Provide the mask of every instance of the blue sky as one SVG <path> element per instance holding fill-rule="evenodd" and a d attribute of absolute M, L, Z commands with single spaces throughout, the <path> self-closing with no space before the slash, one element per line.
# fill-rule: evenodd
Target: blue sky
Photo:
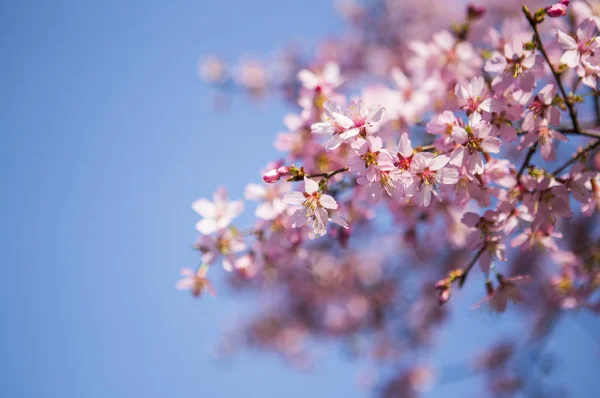
<path fill-rule="evenodd" d="M 223 328 L 234 323 L 252 302 L 251 298 L 234 298 L 223 289 L 216 299 L 196 300 L 174 289 L 180 267 L 196 265 L 198 255 L 190 249 L 197 219 L 189 204 L 199 197 L 209 197 L 218 185 L 227 185 L 234 199 L 241 197 L 246 181 L 260 181 L 258 171 L 275 153 L 271 142 L 287 110 L 278 104 L 256 107 L 241 99 L 235 100 L 228 114 L 213 111 L 211 93 L 195 74 L 198 57 L 211 52 L 233 61 L 241 54 L 264 54 L 294 39 L 309 44 L 341 27 L 328 1 L 233 0 L 229 1 L 2 2 L 0 16 L 0 46 L 3 56 L 0 65 L 0 132 L 2 136 L 0 171 L 2 186 L 2 277 L 0 281 L 0 394 L 7 397 L 199 397 L 278 396 L 355 397 L 369 396 L 355 387 L 354 378 L 359 367 L 337 354 L 329 355 L 316 372 L 300 372 L 282 365 L 277 358 L 249 353 L 227 363 L 215 362 L 210 353 Z M 581 343 L 570 350 L 572 361 L 598 367 L 598 350 L 584 333 L 567 328 Z M 454 327 L 441 340 L 474 338 L 475 333 Z M 467 312 L 468 301 L 453 303 L 465 309 L 465 317 L 484 318 Z M 498 319 L 482 319 L 488 330 L 493 330 Z M 450 387 L 465 392 L 475 384 Z M 452 347 L 448 354 L 459 355 Z"/>

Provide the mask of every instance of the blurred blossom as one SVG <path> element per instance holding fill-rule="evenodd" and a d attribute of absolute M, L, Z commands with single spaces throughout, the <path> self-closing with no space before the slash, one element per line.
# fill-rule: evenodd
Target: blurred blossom
<path fill-rule="evenodd" d="M 200 76 L 205 82 L 210 83 L 223 83 L 228 77 L 227 67 L 223 61 L 219 58 L 215 56 L 208 56 L 199 61 L 198 67 L 198 71 Z"/>
<path fill-rule="evenodd" d="M 253 95 L 262 95 L 268 87 L 268 83 L 267 72 L 262 62 L 258 59 L 249 59 L 242 61 L 238 66 L 234 78 L 238 83 L 250 91 Z"/>

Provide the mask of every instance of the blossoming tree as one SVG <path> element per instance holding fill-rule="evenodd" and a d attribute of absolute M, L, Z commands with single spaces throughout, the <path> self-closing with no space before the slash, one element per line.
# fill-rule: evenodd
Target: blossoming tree
<path fill-rule="evenodd" d="M 597 80 L 600 75 L 599 1 L 563 1 L 553 4 L 535 3 L 522 7 L 514 1 L 489 1 L 484 5 L 428 1 L 382 1 L 341 2 L 338 7 L 352 29 L 343 39 L 326 41 L 306 60 L 292 52 L 284 53 L 276 73 L 263 67 L 259 61 L 243 64 L 233 76 L 218 58 L 209 58 L 201 67 L 202 76 L 220 88 L 246 90 L 253 98 L 279 94 L 296 108 L 282 120 L 288 130 L 276 136 L 275 145 L 283 157 L 266 164 L 262 184 L 248 183 L 244 199 L 257 203 L 255 224 L 245 229 L 232 224 L 245 207 L 242 200 L 230 201 L 224 188 L 218 188 L 213 201 L 201 198 L 191 206 L 200 216 L 196 246 L 201 258 L 198 270 L 185 269 L 179 287 L 191 290 L 196 297 L 213 288 L 208 279 L 221 264 L 236 288 L 260 291 L 276 296 L 275 305 L 251 319 L 238 339 L 248 344 L 275 351 L 299 363 L 306 361 L 305 341 L 327 337 L 347 342 L 367 336 L 359 355 L 395 366 L 395 375 L 379 384 L 381 396 L 414 397 L 431 372 L 414 364 L 411 354 L 433 344 L 433 336 L 449 317 L 447 306 L 459 288 L 479 280 L 470 274 L 481 273 L 483 298 L 473 308 L 485 307 L 494 312 L 519 311 L 527 316 L 528 341 L 543 341 L 564 312 L 579 309 L 600 315 L 600 244 L 597 220 L 600 203 L 600 104 Z M 502 342 L 489 348 L 476 364 L 487 376 L 492 395 L 513 395 L 528 388 L 528 375 L 511 371 L 510 362 L 518 360 L 516 346 Z"/>

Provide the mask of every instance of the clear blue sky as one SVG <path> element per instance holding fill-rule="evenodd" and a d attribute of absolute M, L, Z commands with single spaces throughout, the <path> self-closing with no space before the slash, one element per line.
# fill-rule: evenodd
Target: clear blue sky
<path fill-rule="evenodd" d="M 281 397 L 367 397 L 354 386 L 357 365 L 331 354 L 314 373 L 302 373 L 286 367 L 274 357 L 244 354 L 230 363 L 214 362 L 210 353 L 222 329 L 238 320 L 242 309 L 253 305 L 222 290 L 217 299 L 196 300 L 174 289 L 180 267 L 196 265 L 197 254 L 190 249 L 197 217 L 189 206 L 198 197 L 208 197 L 219 184 L 226 184 L 234 197 L 241 197 L 245 182 L 259 180 L 258 170 L 275 154 L 271 144 L 275 133 L 281 129 L 285 108 L 274 104 L 258 108 L 238 99 L 227 114 L 213 111 L 210 93 L 196 75 L 196 63 L 201 54 L 214 53 L 233 61 L 241 52 L 263 54 L 294 39 L 310 44 L 323 34 L 340 29 L 328 0 L 192 1 L 117 1 L 95 2 L 61 1 L 4 1 L 0 6 L 0 134 L 0 167 L 2 202 L 0 305 L 0 395 L 4 397 Z M 570 355 L 572 366 L 583 363 L 592 374 L 598 372 L 598 349 L 575 324 L 567 324 L 564 334 L 572 335 L 562 350 Z M 466 342 L 493 330 L 498 320 L 467 312 L 468 301 L 459 301 L 465 318 L 476 318 L 485 325 L 475 331 L 455 327 L 441 339 L 447 344 L 450 338 Z M 474 391 L 470 381 L 431 394 L 438 397 L 451 391 Z M 595 385 L 589 377 L 576 379 L 584 392 Z M 461 350 L 446 348 L 440 355 L 461 355 Z"/>

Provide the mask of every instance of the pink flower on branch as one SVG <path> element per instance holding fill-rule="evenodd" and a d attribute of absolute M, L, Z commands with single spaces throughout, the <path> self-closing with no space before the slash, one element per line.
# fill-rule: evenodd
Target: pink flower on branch
<path fill-rule="evenodd" d="M 338 208 L 338 204 L 332 196 L 325 194 L 319 193 L 319 184 L 314 180 L 304 177 L 305 188 L 304 192 L 289 192 L 284 195 L 283 202 L 293 206 L 299 206 L 300 208 L 296 210 L 292 217 L 292 227 L 299 228 L 308 223 L 310 223 L 313 233 L 317 236 L 322 236 L 326 234 L 327 230 L 327 225 L 330 218 L 327 210 L 334 210 Z M 338 223 L 345 227 L 347 226 L 344 222 L 335 218 L 330 220 Z"/>

